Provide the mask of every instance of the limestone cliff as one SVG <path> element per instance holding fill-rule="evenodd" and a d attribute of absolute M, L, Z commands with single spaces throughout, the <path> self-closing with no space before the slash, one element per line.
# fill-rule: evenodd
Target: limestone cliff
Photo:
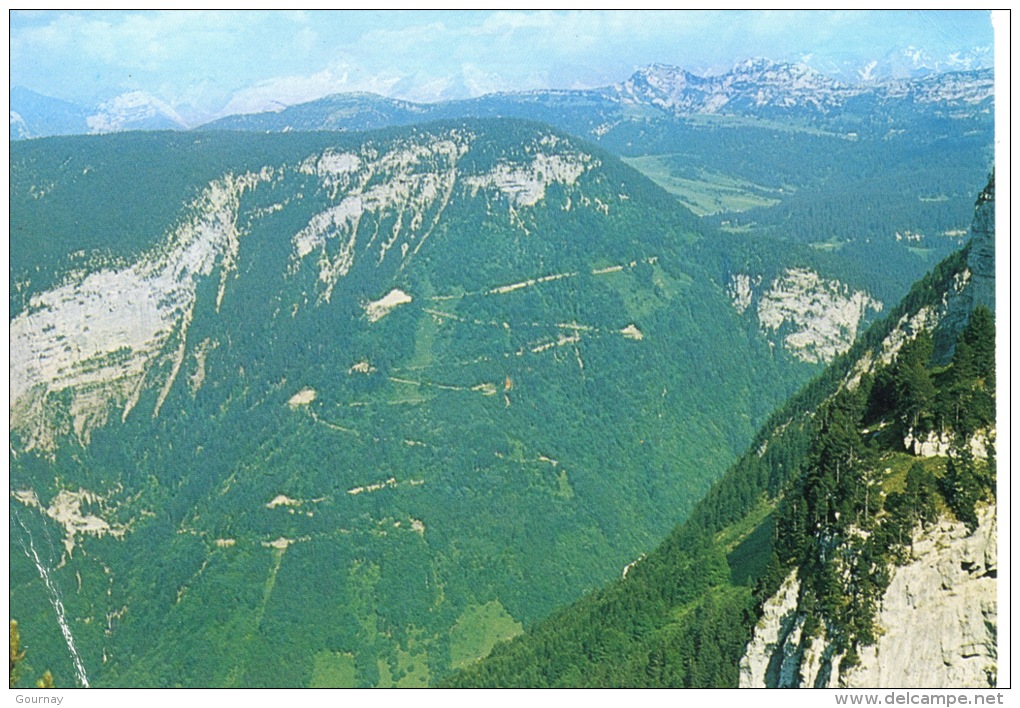
<path fill-rule="evenodd" d="M 960 276 L 953 291 L 946 294 L 943 304 L 945 309 L 944 322 L 941 337 L 936 333 L 936 356 L 947 361 L 951 356 L 956 334 L 966 325 L 970 314 L 978 305 L 983 305 L 995 312 L 995 208 L 994 175 L 976 201 L 974 215 L 970 230 L 971 240 L 967 256 L 967 268 Z"/>
<path fill-rule="evenodd" d="M 876 622 L 880 629 L 877 644 L 861 649 L 859 665 L 840 676 L 839 660 L 823 636 L 806 639 L 801 631 L 807 616 L 796 607 L 799 583 L 793 573 L 767 602 L 740 666 L 740 687 L 805 687 L 908 688 L 984 687 L 995 684 L 997 659 L 997 537 L 996 506 L 992 504 L 979 511 L 979 525 L 972 534 L 961 522 L 944 518 L 923 531 L 918 529 L 909 548 L 907 564 L 892 567 L 892 579 L 883 596 Z"/>
<path fill-rule="evenodd" d="M 962 523 L 943 520 L 931 530 L 916 535 L 910 551 L 910 563 L 896 569 L 885 595 L 877 621 L 883 631 L 877 643 L 861 651 L 861 664 L 847 676 L 846 685 L 853 687 L 982 687 L 995 684 L 997 653 L 997 577 L 996 509 L 993 505 L 979 512 L 980 525 L 971 535 Z"/>
<path fill-rule="evenodd" d="M 827 279 L 812 270 L 800 268 L 789 268 L 770 282 L 763 281 L 762 275 L 732 274 L 726 289 L 734 307 L 742 316 L 755 302 L 757 307 L 750 312 L 757 320 L 760 330 L 775 345 L 780 344 L 797 359 L 811 363 L 830 362 L 837 356 L 849 350 L 869 312 L 876 313 L 883 311 L 883 303 L 862 290 L 854 290 L 838 280 Z"/>

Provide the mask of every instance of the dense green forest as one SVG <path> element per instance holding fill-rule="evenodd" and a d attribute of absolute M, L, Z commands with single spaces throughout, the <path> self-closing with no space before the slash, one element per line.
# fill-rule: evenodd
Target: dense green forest
<path fill-rule="evenodd" d="M 198 250 L 226 222 L 240 233 L 232 260 L 217 254 L 209 275 L 185 272 L 160 299 L 181 303 L 160 316 L 175 324 L 135 389 L 85 418 L 103 383 L 47 391 L 41 411 L 60 436 L 53 449 L 34 447 L 33 426 L 11 430 L 11 608 L 33 645 L 24 673 L 76 677 L 76 669 L 53 607 L 58 599 L 92 685 L 289 686 L 326 685 L 427 685 L 610 578 L 686 515 L 776 405 L 817 369 L 786 356 L 737 316 L 720 280 L 735 243 L 702 231 L 700 221 L 654 184 L 607 153 L 534 123 L 480 120 L 361 135 L 134 134 L 38 140 L 12 145 L 12 327 L 57 307 L 54 293 L 72 293 L 73 308 L 93 297 L 82 285 L 95 272 L 118 284 L 164 283 L 181 271 L 162 260 L 180 237 Z M 292 237 L 349 195 L 315 170 L 326 153 L 358 156 L 363 194 L 411 184 L 410 198 L 364 213 L 353 229 L 355 259 L 328 297 L 320 265 L 339 255 L 339 237 L 299 261 Z M 584 154 L 592 165 L 573 184 L 551 181 L 535 205 L 517 205 L 501 192 L 467 183 L 506 161 L 527 166 L 552 134 L 561 160 Z M 266 168 L 266 179 L 228 201 L 229 219 L 208 218 L 208 186 Z M 460 135 L 471 136 L 448 195 L 431 187 L 433 175 L 454 174 L 433 147 Z M 54 519 L 58 499 L 109 533 L 71 533 Z M 398 287 L 414 299 L 371 321 L 366 307 Z M 91 359 L 89 372 L 115 370 L 136 355 L 128 346 Z M 435 225 L 417 257 L 409 242 L 417 223 Z M 94 346 L 77 324 L 56 342 Z M 393 235 L 395 247 L 380 259 L 381 234 Z M 194 172 L 183 171 L 181 156 L 195 156 Z M 17 329 L 44 340 L 52 329 Z M 114 193 L 130 195 L 108 211 Z M 405 164 L 389 155 L 419 155 Z"/>
<path fill-rule="evenodd" d="M 927 270 L 963 245 L 971 217 L 973 195 L 982 188 L 992 164 L 991 132 L 980 126 L 968 132 L 958 125 L 887 136 L 861 136 L 850 140 L 845 134 L 714 119 L 691 119 L 622 126 L 600 142 L 664 187 L 709 224 L 748 241 L 766 236 L 815 250 L 824 268 L 889 303 L 898 301 Z"/>
<path fill-rule="evenodd" d="M 663 163 L 676 176 L 709 162 L 741 179 L 741 206 L 805 222 L 788 232 L 693 214 L 672 194 L 600 148 L 531 121 L 455 121 L 362 134 L 146 133 L 36 140 L 11 144 L 11 327 L 50 344 L 31 351 L 38 358 L 90 344 L 86 327 L 26 326 L 31 317 L 89 302 L 88 277 L 98 274 L 116 284 L 174 284 L 126 304 L 110 293 L 129 321 L 145 303 L 173 326 L 133 388 L 108 400 L 95 372 L 130 370 L 137 352 L 127 345 L 87 359 L 83 385 L 37 386 L 38 409 L 57 433 L 53 448 L 39 447 L 35 429 L 25 423 L 11 433 L 11 604 L 32 645 L 22 664 L 23 676 L 53 675 L 99 686 L 420 686 L 483 675 L 530 643 L 498 644 L 533 626 L 539 637 L 561 622 L 584 660 L 548 641 L 553 675 L 502 673 L 521 685 L 631 685 L 636 671 L 663 685 L 727 685 L 768 579 L 812 552 L 809 547 L 774 548 L 771 530 L 785 522 L 776 504 L 816 449 L 817 432 L 802 416 L 826 399 L 864 341 L 777 414 L 771 412 L 820 368 L 796 359 L 735 308 L 728 287 L 734 273 L 752 273 L 767 282 L 791 268 L 805 268 L 894 302 L 955 235 L 929 249 L 888 235 L 902 222 L 884 222 L 847 195 L 867 195 L 869 153 L 838 152 L 831 136 L 773 160 L 814 163 L 797 184 L 770 184 L 736 156 L 765 149 L 783 130 L 736 132 L 712 124 L 687 131 L 693 157 Z M 895 200 L 905 230 L 967 228 L 956 207 L 967 176 L 945 187 L 952 210 L 914 209 L 919 194 L 904 189 Z M 971 425 L 945 400 L 954 365 L 928 372 L 935 391 L 918 410 L 914 427 Z M 900 375 L 887 371 L 870 383 L 864 420 L 895 416 Z M 943 292 L 965 255 L 946 262 L 888 320 Z M 208 238 L 222 238 L 199 269 L 163 261 L 187 237 L 198 251 Z M 791 206 L 814 191 L 830 190 L 820 217 Z M 370 306 L 397 289 L 411 299 L 374 320 Z M 972 471 L 941 473 L 962 490 L 988 471 L 975 462 Z M 304 250 L 297 237 L 323 222 L 322 240 Z M 970 389 L 966 410 L 987 404 L 987 384 Z M 713 486 L 767 420 L 750 453 Z M 541 199 L 515 190 L 530 179 L 543 183 Z M 946 367 L 937 332 L 928 366 Z M 933 195 L 946 163 L 917 188 Z M 592 590 L 587 609 L 558 609 Z M 63 525 L 68 517 L 104 532 L 92 534 Z M 575 180 L 558 177 L 565 165 L 584 164 Z M 657 543 L 691 513 L 691 521 L 652 553 Z M 353 195 L 362 199 L 358 220 L 346 219 Z M 856 169 L 840 177 L 827 153 Z M 596 592 L 626 567 L 626 581 Z M 210 216 L 211 194 L 227 209 Z M 475 664 L 495 646 L 494 663 Z"/>
<path fill-rule="evenodd" d="M 896 303 L 925 272 L 963 244 L 970 218 L 970 206 L 992 166 L 994 129 L 990 96 L 963 103 L 951 88 L 936 97 L 921 98 L 945 80 L 973 87 L 989 80 L 986 72 L 965 72 L 931 77 L 894 90 L 895 96 L 867 92 L 822 108 L 795 101 L 761 105 L 753 96 L 754 77 L 741 75 L 729 101 L 719 110 L 689 112 L 667 92 L 657 93 L 672 80 L 679 96 L 690 90 L 695 106 L 702 98 L 667 67 L 656 67 L 664 72 L 651 90 L 642 71 L 632 77 L 652 93 L 620 97 L 620 87 L 587 90 L 495 94 L 464 101 L 416 104 L 365 94 L 339 94 L 271 113 L 227 117 L 207 125 L 208 129 L 256 132 L 290 130 L 354 130 L 448 118 L 514 116 L 543 122 L 595 143 L 626 160 L 714 227 L 754 240 L 766 235 L 815 249 L 828 273 L 867 291 L 886 303 Z"/>
<path fill-rule="evenodd" d="M 737 686 L 739 665 L 764 602 L 793 569 L 802 581 L 798 607 L 806 613 L 805 637 L 823 633 L 842 660 L 837 670 L 845 673 L 856 663 L 859 648 L 875 642 L 877 604 L 889 580 L 887 565 L 902 561 L 913 530 L 948 514 L 973 527 L 976 523 L 975 507 L 995 497 L 994 451 L 982 460 L 971 454 L 970 439 L 994 426 L 995 372 L 993 315 L 980 305 L 958 335 L 949 360 L 936 354 L 931 331 L 923 330 L 902 347 L 892 361 L 856 378 L 851 376 L 862 357 L 869 357 L 908 316 L 939 302 L 966 266 L 967 249 L 940 263 L 887 318 L 873 326 L 853 348 L 773 415 L 746 453 L 659 548 L 630 567 L 622 579 L 551 616 L 514 641 L 497 646 L 487 659 L 446 680 L 452 686 L 621 686 L 700 687 Z M 949 457 L 915 458 L 902 448 L 905 433 L 919 435 L 937 430 L 953 441 Z"/>

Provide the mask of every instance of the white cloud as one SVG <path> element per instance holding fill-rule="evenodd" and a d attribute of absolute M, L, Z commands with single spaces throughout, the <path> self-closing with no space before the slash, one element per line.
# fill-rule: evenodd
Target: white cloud
<path fill-rule="evenodd" d="M 369 75 L 348 65 L 341 65 L 306 76 L 297 75 L 278 77 L 260 82 L 256 85 L 234 93 L 229 102 L 218 112 L 219 116 L 250 113 L 271 110 L 280 110 L 286 107 L 318 99 L 331 94 L 346 92 L 367 92 L 387 95 L 401 77 L 390 75 Z"/>

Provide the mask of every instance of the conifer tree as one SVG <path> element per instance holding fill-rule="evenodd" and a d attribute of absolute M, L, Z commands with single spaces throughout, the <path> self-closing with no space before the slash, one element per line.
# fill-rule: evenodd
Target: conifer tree
<path fill-rule="evenodd" d="M 924 330 L 914 340 L 903 345 L 896 363 L 893 379 L 898 402 L 897 411 L 909 429 L 917 429 L 921 424 L 926 423 L 936 396 L 936 391 L 928 366 L 933 350 L 933 342 L 931 334 Z"/>

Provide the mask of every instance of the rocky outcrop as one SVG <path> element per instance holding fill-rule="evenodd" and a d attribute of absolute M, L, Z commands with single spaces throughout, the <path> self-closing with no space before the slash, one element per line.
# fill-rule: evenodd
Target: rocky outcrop
<path fill-rule="evenodd" d="M 956 444 L 955 437 L 951 432 L 944 431 L 939 433 L 932 431 L 923 436 L 911 429 L 904 439 L 904 446 L 906 450 L 916 457 L 955 457 Z M 995 438 L 995 428 L 985 431 L 981 431 L 969 438 L 967 443 L 973 456 L 978 459 L 988 459 L 990 444 L 994 444 Z"/>
<path fill-rule="evenodd" d="M 705 114 L 760 114 L 778 110 L 786 113 L 801 112 L 823 115 L 843 110 L 855 102 L 872 106 L 876 100 L 882 103 L 908 101 L 914 104 L 933 104 L 945 106 L 977 106 L 991 101 L 995 93 L 991 70 L 940 73 L 922 78 L 848 83 L 837 81 L 804 65 L 776 62 L 765 59 L 752 59 L 739 63 L 726 73 L 712 76 L 700 76 L 673 66 L 658 64 L 639 70 L 630 79 L 607 90 L 605 94 L 624 104 L 653 105 L 677 116 Z"/>
<path fill-rule="evenodd" d="M 979 511 L 979 527 L 971 535 L 962 523 L 942 520 L 935 528 L 917 535 L 911 548 L 909 564 L 895 569 L 892 580 L 884 596 L 877 622 L 882 631 L 877 644 L 861 650 L 861 664 L 846 677 L 846 685 L 853 687 L 984 687 L 995 684 L 997 658 L 997 575 L 996 506 Z"/>
<path fill-rule="evenodd" d="M 913 687 L 940 688 L 984 687 L 995 684 L 997 659 L 997 535 L 996 508 L 994 504 L 979 511 L 979 524 L 973 534 L 960 522 L 945 519 L 923 531 L 918 530 L 909 549 L 907 564 L 892 567 L 892 580 L 884 593 L 876 621 L 879 630 L 877 644 L 860 649 L 860 664 L 840 677 L 840 658 L 823 636 L 805 639 L 801 634 L 806 617 L 797 607 L 799 583 L 794 572 L 767 603 L 740 665 L 740 687 L 833 687 L 837 685 L 860 688 Z"/>
<path fill-rule="evenodd" d="M 63 284 L 32 296 L 26 309 L 10 321 L 10 411 L 14 453 L 35 449 L 46 452 L 54 450 L 58 438 L 72 434 L 83 445 L 88 445 L 91 431 L 105 424 L 109 416 L 118 410 L 124 419 L 136 404 L 145 386 L 161 390 L 153 413 L 157 414 L 181 367 L 200 281 L 220 270 L 218 306 L 230 275 L 235 272 L 239 243 L 238 210 L 242 194 L 276 178 L 273 169 L 265 168 L 259 172 L 225 176 L 209 184 L 185 210 L 189 217 L 133 265 L 111 265 L 83 274 L 68 273 Z"/>
<path fill-rule="evenodd" d="M 791 636 L 800 630 L 804 620 L 797 611 L 800 584 L 795 572 L 789 575 L 775 595 L 767 600 L 762 609 L 762 614 L 746 652 L 740 663 L 739 687 L 776 687 L 783 684 L 779 679 L 785 664 L 788 674 L 791 663 L 788 651 L 794 650 L 797 643 Z"/>
<path fill-rule="evenodd" d="M 88 447 L 93 432 L 118 415 L 124 421 L 151 389 L 158 392 L 151 415 L 157 416 L 191 353 L 197 369 L 186 378 L 193 395 L 204 382 L 210 340 L 189 344 L 188 331 L 195 315 L 202 281 L 218 276 L 214 311 L 219 312 L 229 286 L 238 276 L 241 240 L 264 218 L 286 208 L 303 226 L 290 236 L 292 248 L 285 276 L 294 277 L 307 260 L 317 273 L 317 304 L 328 304 L 335 288 L 357 262 L 387 266 L 390 273 L 406 267 L 433 233 L 453 195 L 484 198 L 488 209 L 498 204 L 520 223 L 520 211 L 542 202 L 549 186 L 570 187 L 601 162 L 564 138 L 545 132 L 522 146 L 519 155 L 503 155 L 493 164 L 473 171 L 460 163 L 477 139 L 474 133 L 454 128 L 380 143 L 369 141 L 354 149 L 317 151 L 295 165 L 281 164 L 242 174 L 229 173 L 207 184 L 197 198 L 182 207 L 182 220 L 134 263 L 103 263 L 87 271 L 67 273 L 59 285 L 31 296 L 27 307 L 10 321 L 10 412 L 14 454 L 35 450 L 51 455 L 66 438 Z M 364 303 L 367 320 L 374 323 L 414 296 L 392 287 L 380 299 Z M 283 198 L 257 208 L 243 198 L 261 188 L 260 196 L 277 189 Z M 581 194 L 580 204 L 607 214 L 609 205 Z M 568 276 L 559 274 L 523 283 L 518 287 Z M 293 316 L 307 301 L 291 303 Z M 641 338 L 636 328 L 623 336 Z M 306 199 L 304 190 L 318 197 Z"/>
<path fill-rule="evenodd" d="M 796 358 L 811 363 L 828 362 L 851 347 L 869 310 L 881 313 L 884 304 L 861 290 L 853 291 L 845 284 L 837 280 L 824 278 L 814 271 L 801 268 L 789 268 L 765 288 L 761 287 L 763 281 L 760 275 L 753 278 L 747 274 L 732 274 L 726 290 L 737 312 L 743 314 L 757 301 L 755 312 L 761 332 L 781 338 L 784 347 Z"/>
<path fill-rule="evenodd" d="M 973 221 L 970 230 L 971 239 L 967 256 L 966 270 L 958 275 L 953 289 L 944 298 L 945 317 L 940 332 L 935 333 L 936 358 L 942 361 L 948 361 L 952 355 L 957 335 L 967 326 L 970 315 L 977 306 L 982 305 L 995 312 L 995 218 L 994 179 L 991 179 L 976 201 Z"/>

